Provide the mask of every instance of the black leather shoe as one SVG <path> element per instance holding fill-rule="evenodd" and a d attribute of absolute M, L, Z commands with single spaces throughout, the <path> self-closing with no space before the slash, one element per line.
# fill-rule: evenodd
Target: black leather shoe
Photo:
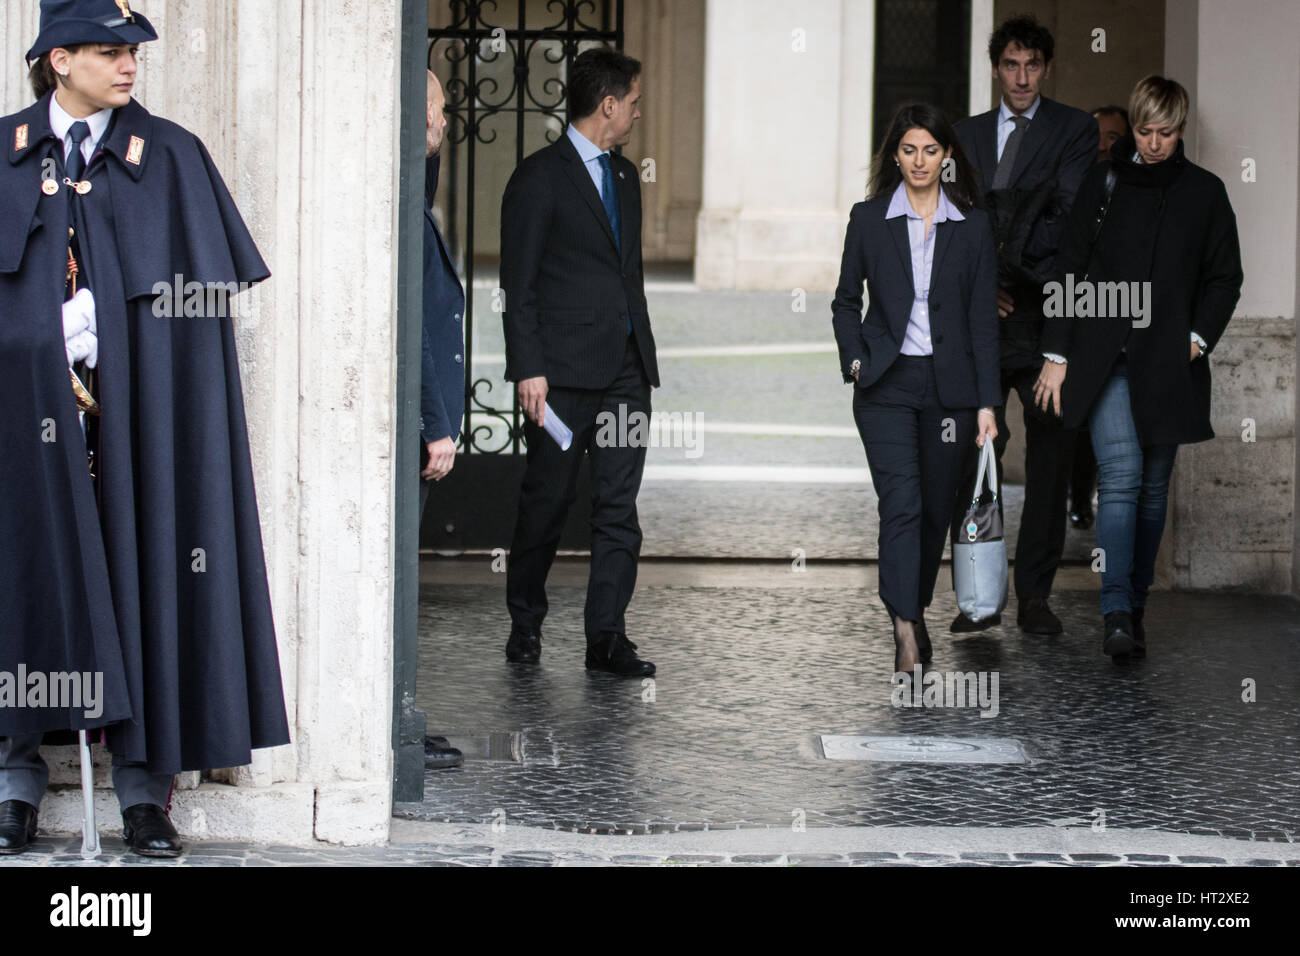
<path fill-rule="evenodd" d="M 455 748 L 451 747 L 446 737 L 425 735 L 424 740 L 424 760 L 426 769 L 446 769 L 459 766 L 463 763 L 463 753 Z"/>
<path fill-rule="evenodd" d="M 1103 652 L 1119 662 L 1128 656 L 1134 647 L 1132 619 L 1129 611 L 1114 611 L 1106 614 L 1104 618 L 1103 637 Z"/>
<path fill-rule="evenodd" d="M 529 631 L 515 625 L 511 630 L 506 647 L 506 657 L 508 661 L 520 663 L 538 663 L 541 653 L 541 635 L 540 630 Z"/>
<path fill-rule="evenodd" d="M 932 644 L 924 621 L 923 616 L 915 623 L 915 634 L 919 655 L 919 659 L 924 665 L 932 662 L 933 652 Z"/>
<path fill-rule="evenodd" d="M 1141 659 L 1146 657 L 1146 636 L 1143 622 L 1144 614 L 1144 608 L 1135 608 L 1130 611 L 1130 616 L 1132 628 L 1133 646 L 1130 656 L 1135 659 Z"/>
<path fill-rule="evenodd" d="M 1021 629 L 1028 633 L 1039 635 L 1056 635 L 1063 633 L 1063 627 L 1060 621 L 1051 610 L 1046 599 L 1038 598 L 1032 598 L 1020 603 L 1018 610 L 1017 622 Z"/>
<path fill-rule="evenodd" d="M 596 641 L 588 644 L 585 665 L 588 670 L 599 670 L 626 677 L 650 677 L 657 671 L 653 663 L 641 660 L 635 652 L 637 646 L 622 633 L 608 632 L 601 634 Z"/>
<path fill-rule="evenodd" d="M 1069 518 L 1071 525 L 1078 530 L 1089 530 L 1094 524 L 1095 516 L 1091 509 L 1088 509 L 1070 513 Z"/>
<path fill-rule="evenodd" d="M 0 803 L 0 855 L 15 855 L 26 851 L 31 840 L 35 839 L 37 828 L 37 808 L 19 800 L 10 800 Z"/>
<path fill-rule="evenodd" d="M 1001 615 L 997 614 L 978 622 L 972 620 L 960 611 L 949 627 L 950 633 L 972 633 L 982 631 L 1001 624 Z"/>
<path fill-rule="evenodd" d="M 148 857 L 177 857 L 182 853 L 182 847 L 179 836 L 162 807 L 152 804 L 138 804 L 123 810 L 124 840 L 130 849 L 140 855 Z"/>

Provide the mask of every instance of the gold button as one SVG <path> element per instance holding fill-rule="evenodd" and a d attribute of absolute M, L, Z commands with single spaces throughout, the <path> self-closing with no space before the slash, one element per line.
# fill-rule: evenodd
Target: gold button
<path fill-rule="evenodd" d="M 52 179 L 43 180 L 41 188 L 43 193 L 47 196 L 54 196 L 58 191 L 58 183 Z"/>

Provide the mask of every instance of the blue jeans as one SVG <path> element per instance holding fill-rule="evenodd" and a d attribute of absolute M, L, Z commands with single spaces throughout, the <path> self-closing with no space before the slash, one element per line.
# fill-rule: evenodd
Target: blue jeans
<path fill-rule="evenodd" d="M 1105 557 L 1102 574 L 1101 613 L 1144 608 L 1154 575 L 1155 562 L 1165 522 L 1169 484 L 1177 450 L 1177 444 L 1140 445 L 1133 418 L 1125 365 L 1121 362 L 1106 381 L 1092 410 L 1088 423 L 1098 471 L 1097 539 Z"/>

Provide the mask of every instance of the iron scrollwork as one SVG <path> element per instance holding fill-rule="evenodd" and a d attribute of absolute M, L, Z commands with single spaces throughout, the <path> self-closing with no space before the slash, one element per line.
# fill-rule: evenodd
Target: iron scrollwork
<path fill-rule="evenodd" d="M 443 144 L 449 210 L 446 237 L 451 249 L 463 258 L 464 283 L 467 291 L 465 315 L 466 417 L 460 449 L 469 454 L 520 454 L 523 446 L 523 420 L 513 388 L 506 408 L 494 406 L 489 397 L 495 386 L 491 378 L 473 376 L 475 251 L 475 169 L 481 147 L 490 147 L 499 139 L 495 121 L 514 119 L 516 165 L 525 157 L 525 120 L 530 116 L 547 118 L 544 141 L 554 143 L 567 120 L 567 88 L 565 80 L 573 61 L 586 45 L 607 44 L 622 50 L 624 29 L 624 0 L 545 0 L 546 27 L 529 27 L 528 12 L 541 6 L 541 0 L 518 0 L 518 13 L 512 25 L 501 24 L 496 0 L 447 0 L 452 19 L 448 26 L 429 30 L 427 65 L 441 75 L 451 74 L 444 83 L 448 124 Z M 484 196 L 491 203 L 499 202 L 499 196 Z M 434 69 L 440 56 L 444 69 Z M 464 197 L 460 196 L 463 167 Z"/>

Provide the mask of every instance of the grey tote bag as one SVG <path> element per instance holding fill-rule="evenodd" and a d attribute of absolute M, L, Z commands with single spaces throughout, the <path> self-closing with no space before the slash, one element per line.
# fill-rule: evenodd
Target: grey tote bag
<path fill-rule="evenodd" d="M 953 584 L 960 610 L 971 620 L 977 622 L 1001 613 L 1006 606 L 1008 595 L 1008 567 L 1001 515 L 999 510 L 997 476 L 992 440 L 986 440 L 981 452 L 972 501 L 959 528 L 954 534 L 952 544 Z M 979 503 L 986 483 L 992 494 L 992 500 L 986 504 Z"/>

